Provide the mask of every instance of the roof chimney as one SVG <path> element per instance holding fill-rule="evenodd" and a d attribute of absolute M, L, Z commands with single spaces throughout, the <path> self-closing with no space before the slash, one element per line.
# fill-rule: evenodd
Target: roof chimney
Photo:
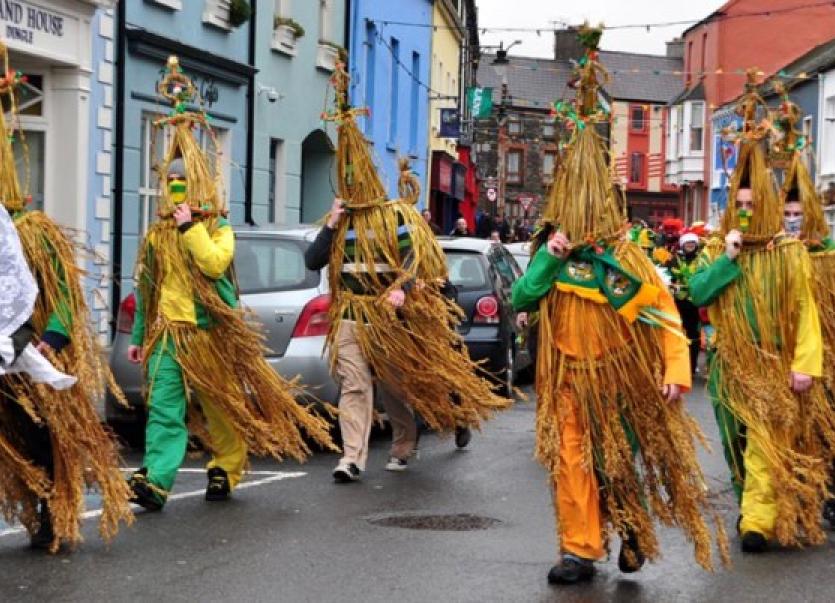
<path fill-rule="evenodd" d="M 571 27 L 561 30 L 555 30 L 554 49 L 554 56 L 556 60 L 566 60 L 573 59 L 578 60 L 584 56 L 585 50 L 578 37 L 577 28 Z"/>
<path fill-rule="evenodd" d="M 666 56 L 670 58 L 680 59 L 684 59 L 684 42 L 682 38 L 678 37 L 666 42 Z"/>

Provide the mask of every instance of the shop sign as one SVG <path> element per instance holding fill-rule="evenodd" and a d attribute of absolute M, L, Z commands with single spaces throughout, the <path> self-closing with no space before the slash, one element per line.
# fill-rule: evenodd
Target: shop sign
<path fill-rule="evenodd" d="M 34 3 L 16 0 L 0 0 L 0 32 L 5 43 L 12 49 L 61 59 L 77 64 L 79 22 L 77 18 Z"/>

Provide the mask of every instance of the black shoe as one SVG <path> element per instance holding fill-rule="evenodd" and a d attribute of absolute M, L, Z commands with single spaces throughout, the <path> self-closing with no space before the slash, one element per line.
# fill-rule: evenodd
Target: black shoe
<path fill-rule="evenodd" d="M 767 547 L 767 538 L 762 534 L 755 531 L 748 531 L 742 534 L 742 551 L 746 553 L 762 553 L 766 551 Z"/>
<path fill-rule="evenodd" d="M 548 583 L 553 585 L 556 584 L 573 584 L 591 580 L 595 572 L 593 561 L 588 559 L 584 559 L 571 554 L 563 554 L 560 562 L 551 569 L 548 574 Z"/>
<path fill-rule="evenodd" d="M 229 481 L 226 471 L 218 467 L 213 467 L 207 471 L 208 483 L 205 496 L 205 501 L 221 501 L 228 500 L 231 491 L 231 487 Z"/>
<path fill-rule="evenodd" d="M 829 524 L 831 529 L 835 529 L 835 499 L 829 499 L 824 503 L 823 512 L 823 517 Z"/>
<path fill-rule="evenodd" d="M 149 511 L 157 511 L 161 510 L 165 502 L 153 489 L 147 479 L 147 468 L 142 468 L 136 472 L 128 479 L 128 483 L 133 493 L 130 502 L 141 506 Z"/>
<path fill-rule="evenodd" d="M 469 427 L 457 427 L 455 431 L 455 444 L 458 449 L 462 449 L 467 447 L 470 442 L 472 437 L 472 433 Z"/>
<path fill-rule="evenodd" d="M 30 545 L 32 549 L 47 550 L 50 548 L 54 540 L 54 533 L 50 514 L 47 501 L 42 499 L 40 502 L 39 516 L 38 520 L 39 524 L 38 530 L 33 534 L 30 535 Z"/>
<path fill-rule="evenodd" d="M 356 464 L 352 463 L 339 463 L 332 473 L 335 482 L 340 483 L 350 483 L 359 480 L 360 476 L 360 471 Z"/>
<path fill-rule="evenodd" d="M 619 570 L 623 573 L 633 573 L 639 571 L 644 564 L 646 559 L 644 555 L 640 550 L 636 537 L 633 531 L 629 530 L 626 537 L 622 541 L 618 561 Z"/>

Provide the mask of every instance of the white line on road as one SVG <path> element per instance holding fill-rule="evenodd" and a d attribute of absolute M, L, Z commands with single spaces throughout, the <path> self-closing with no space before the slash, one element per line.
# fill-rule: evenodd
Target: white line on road
<path fill-rule="evenodd" d="M 258 480 L 241 482 L 234 490 L 237 491 L 287 479 L 299 478 L 307 475 L 306 472 L 259 471 L 258 471 L 247 471 L 246 475 L 264 475 L 264 478 Z M 196 490 L 173 494 L 168 497 L 168 504 L 172 501 L 196 497 L 205 494 L 205 489 Z M 25 531 L 24 526 L 18 526 L 0 531 L 0 538 L 10 535 L 20 533 Z M 85 520 L 101 516 L 104 511 L 101 509 L 94 509 L 81 514 L 81 518 Z M 205 469 L 182 468 L 177 472 L 186 473 L 200 473 L 205 472 Z M 132 504 L 131 508 L 135 510 L 142 509 L 139 505 Z M 125 471 L 132 471 L 136 469 L 125 469 Z"/>

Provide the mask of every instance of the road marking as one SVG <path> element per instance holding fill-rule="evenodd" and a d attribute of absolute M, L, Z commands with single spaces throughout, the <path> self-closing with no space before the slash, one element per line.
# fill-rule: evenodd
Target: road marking
<path fill-rule="evenodd" d="M 255 475 L 266 476 L 261 479 L 250 481 L 244 481 L 238 484 L 235 491 L 254 487 L 288 479 L 300 478 L 306 476 L 307 472 L 259 471 L 247 471 L 244 475 Z M 205 489 L 196 490 L 172 494 L 168 497 L 167 502 L 197 497 L 205 494 Z M 0 531 L 0 538 L 27 531 L 24 526 L 17 526 Z M 83 512 L 80 519 L 85 520 L 101 516 L 103 512 L 102 508 Z M 177 473 L 204 473 L 206 469 L 182 468 Z M 133 511 L 142 509 L 140 505 L 130 504 Z M 126 468 L 121 470 L 130 472 L 137 469 Z"/>

